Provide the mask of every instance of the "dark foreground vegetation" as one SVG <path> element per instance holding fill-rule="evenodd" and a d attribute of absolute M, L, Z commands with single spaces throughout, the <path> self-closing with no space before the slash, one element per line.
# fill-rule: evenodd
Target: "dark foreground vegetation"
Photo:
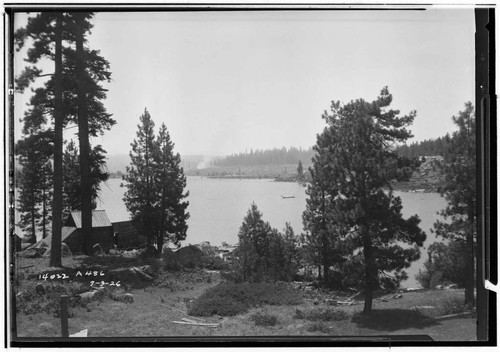
<path fill-rule="evenodd" d="M 272 283 L 239 283 L 224 282 L 208 290 L 194 302 L 187 312 L 191 315 L 200 316 L 210 316 L 214 315 L 229 316 L 245 313 L 251 308 L 267 305 L 296 305 L 302 303 L 302 298 L 300 294 L 292 289 L 291 286 L 284 283 L 280 284 Z"/>
<path fill-rule="evenodd" d="M 39 274 L 56 272 L 49 267 L 47 258 L 19 258 L 19 279 L 15 287 L 17 327 L 19 337 L 60 337 L 59 299 L 62 294 L 70 296 L 69 319 L 69 332 L 72 334 L 86 329 L 89 337 L 180 336 L 256 336 L 283 335 L 287 336 L 312 335 L 427 334 L 438 340 L 475 340 L 475 322 L 461 298 L 463 289 L 382 292 L 374 301 L 374 312 L 369 318 L 362 316 L 362 297 L 349 298 L 345 293 L 318 288 L 313 282 L 290 283 L 248 282 L 235 283 L 226 279 L 225 271 L 207 269 L 201 257 L 184 267 L 179 264 L 175 270 L 166 268 L 168 254 L 154 260 L 141 258 L 131 259 L 109 256 L 92 257 L 80 256 L 63 258 L 63 270 L 73 279 L 61 280 L 40 279 Z M 90 287 L 91 278 L 75 279 L 75 271 L 89 272 L 91 268 L 105 273 L 104 280 L 109 280 L 112 270 L 119 272 L 120 286 Z M 177 324 L 185 320 L 203 319 L 202 325 Z M 128 273 L 129 268 L 137 268 L 150 277 Z M 465 312 L 469 312 L 446 319 L 440 317 Z"/>

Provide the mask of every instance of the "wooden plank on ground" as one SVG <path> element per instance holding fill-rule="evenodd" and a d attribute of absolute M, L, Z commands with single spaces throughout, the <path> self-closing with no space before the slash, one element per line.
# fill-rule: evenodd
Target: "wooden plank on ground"
<path fill-rule="evenodd" d="M 218 327 L 218 324 L 200 323 L 193 323 L 182 321 L 172 321 L 172 323 L 184 325 L 200 326 L 211 327 Z"/>

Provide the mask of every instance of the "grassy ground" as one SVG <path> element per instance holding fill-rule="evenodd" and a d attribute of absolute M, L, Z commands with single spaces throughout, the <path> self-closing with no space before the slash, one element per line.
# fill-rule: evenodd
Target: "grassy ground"
<path fill-rule="evenodd" d="M 441 341 L 471 341 L 476 339 L 476 320 L 470 317 L 441 320 L 436 318 L 449 312 L 449 302 L 462 299 L 464 290 L 434 290 L 402 293 L 397 299 L 394 293 L 379 297 L 373 302 L 373 313 L 371 319 L 365 319 L 359 315 L 363 307 L 362 300 L 351 306 L 328 306 L 322 299 L 314 305 L 314 300 L 304 300 L 303 303 L 291 306 L 264 306 L 251 309 L 245 313 L 230 317 L 203 317 L 206 323 L 218 323 L 216 328 L 200 326 L 180 325 L 173 323 L 187 317 L 185 313 L 189 305 L 209 288 L 215 286 L 221 281 L 220 274 L 214 271 L 198 270 L 185 272 L 164 272 L 157 277 L 154 283 L 141 288 L 130 288 L 126 289 L 133 295 L 133 302 L 129 302 L 111 299 L 112 295 L 71 308 L 72 316 L 69 320 L 69 334 L 88 328 L 88 337 L 181 336 L 323 336 L 426 335 Z M 46 312 L 39 312 L 34 314 L 16 313 L 18 337 L 60 337 L 60 318 Z M 18 292 L 28 287 L 28 277 L 47 271 L 48 258 L 28 259 L 22 258 L 17 267 L 34 266 L 20 270 Z M 338 321 L 307 318 L 303 316 L 315 316 L 311 312 L 328 309 L 345 312 L 345 317 Z M 99 263 L 90 259 L 63 258 L 63 265 L 69 268 L 79 268 L 85 259 L 87 265 L 91 266 Z M 261 326 L 257 324 L 256 316 L 272 317 L 271 325 Z M 100 258 L 100 265 L 105 266 L 111 260 Z M 124 287 L 106 289 L 122 292 Z M 421 313 L 417 312 L 416 306 L 428 308 L 419 308 Z M 300 318 L 296 311 L 304 313 Z M 112 263 L 116 268 L 120 263 Z M 311 297 L 311 293 L 307 292 L 307 297 Z"/>

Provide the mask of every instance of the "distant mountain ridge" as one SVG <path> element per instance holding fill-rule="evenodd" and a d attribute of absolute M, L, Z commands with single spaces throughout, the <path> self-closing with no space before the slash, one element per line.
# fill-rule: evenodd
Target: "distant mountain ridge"
<path fill-rule="evenodd" d="M 112 173 L 119 173 L 117 172 L 125 173 L 126 167 L 130 165 L 130 156 L 127 154 L 116 154 L 112 155 L 108 155 L 106 162 L 108 172 Z M 199 155 L 181 155 L 181 165 L 185 171 L 189 170 L 193 170 L 205 165 L 211 160 L 217 158 L 215 157 Z"/>

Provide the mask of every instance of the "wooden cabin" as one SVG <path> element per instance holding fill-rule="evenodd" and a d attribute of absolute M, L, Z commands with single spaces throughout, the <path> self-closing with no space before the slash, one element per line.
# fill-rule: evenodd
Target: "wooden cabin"
<path fill-rule="evenodd" d="M 94 210 L 92 213 L 92 232 L 89 237 L 90 247 L 91 247 L 98 242 L 106 253 L 114 246 L 113 227 L 105 211 L 103 210 Z M 61 232 L 62 242 L 66 243 L 73 254 L 83 252 L 83 235 L 81 217 L 81 211 L 72 211 L 64 224 Z M 51 234 L 44 239 L 37 243 L 34 247 L 51 247 Z"/>

